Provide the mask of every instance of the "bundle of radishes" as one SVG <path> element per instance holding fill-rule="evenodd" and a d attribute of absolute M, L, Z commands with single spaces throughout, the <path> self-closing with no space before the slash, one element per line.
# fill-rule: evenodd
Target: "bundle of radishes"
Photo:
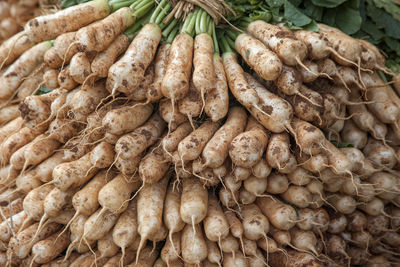
<path fill-rule="evenodd" d="M 0 44 L 22 30 L 27 21 L 42 14 L 44 10 L 40 9 L 40 2 L 45 2 L 45 0 L 5 0 L 0 2 Z"/>
<path fill-rule="evenodd" d="M 376 47 L 365 41 L 354 39 L 331 27 L 319 25 L 319 33 L 303 30 L 294 31 L 259 20 L 246 22 L 243 32 L 219 23 L 231 10 L 224 1 L 95 0 L 30 20 L 23 30 L 0 45 L 0 163 L 0 266 L 342 266 L 399 266 L 400 260 L 400 99 L 389 83 L 381 80 L 378 70 L 393 75 L 385 66 L 385 59 Z"/>

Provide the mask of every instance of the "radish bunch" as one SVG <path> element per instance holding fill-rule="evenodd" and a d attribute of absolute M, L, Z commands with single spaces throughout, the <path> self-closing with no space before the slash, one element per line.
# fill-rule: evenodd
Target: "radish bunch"
<path fill-rule="evenodd" d="M 336 29 L 321 25 L 318 33 L 304 30 L 294 31 L 258 20 L 247 22 L 242 33 L 226 28 L 216 27 L 221 15 L 230 11 L 220 0 L 214 6 L 202 1 L 200 7 L 187 2 L 143 0 L 131 1 L 93 0 L 55 13 L 34 18 L 19 32 L 0 45 L 1 74 L 0 79 L 0 266 L 238 266 L 334 266 L 338 265 L 391 266 L 399 263 L 400 231 L 400 98 L 377 73 L 384 68 L 384 58 L 374 46 L 348 36 Z"/>

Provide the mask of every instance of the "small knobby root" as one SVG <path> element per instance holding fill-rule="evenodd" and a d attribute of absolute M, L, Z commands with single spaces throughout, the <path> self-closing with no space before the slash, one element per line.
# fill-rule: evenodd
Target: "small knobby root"
<path fill-rule="evenodd" d="M 61 65 L 61 70 L 64 69 L 64 66 L 66 62 L 66 58 L 71 48 L 75 47 L 73 46 L 80 44 L 76 41 L 74 42 L 72 42 L 68 47 L 63 58 L 62 67 Z"/>
<path fill-rule="evenodd" d="M 321 126 L 325 123 L 324 122 L 321 116 L 318 114 L 317 117 L 319 121 L 318 125 Z"/>
<path fill-rule="evenodd" d="M 224 189 L 228 189 L 227 188 L 223 180 L 223 176 L 222 178 L 219 174 L 217 177 L 220 182 L 224 188 Z"/>
<path fill-rule="evenodd" d="M 362 114 L 360 113 L 353 113 L 350 115 L 346 117 L 341 117 L 338 115 L 334 113 L 332 113 L 332 115 L 335 119 L 340 120 L 348 120 L 355 116 L 358 116 Z"/>
<path fill-rule="evenodd" d="M 12 94 L 11 96 L 7 98 L 7 100 L 0 105 L 0 108 L 6 107 L 19 92 L 22 88 L 20 87 L 18 87 Z M 23 78 L 22 80 L 19 81 L 22 82 Z"/>
<path fill-rule="evenodd" d="M 84 177 L 87 177 L 90 173 L 92 171 L 96 169 L 96 166 L 94 165 L 90 167 L 87 171 Z"/>
<path fill-rule="evenodd" d="M 298 138 L 297 134 L 290 123 L 290 122 L 284 125 L 285 131 L 292 135 L 295 140 L 296 143 L 300 150 L 300 153 L 302 153 L 302 149 L 299 142 L 298 143 Z"/>
<path fill-rule="evenodd" d="M 346 173 L 348 173 L 350 176 L 350 178 L 355 189 L 356 193 L 357 196 L 361 196 L 359 193 L 357 184 L 356 183 L 354 179 L 354 177 L 352 173 L 353 172 L 351 172 L 347 170 Z"/>
<path fill-rule="evenodd" d="M 346 105 L 363 105 L 374 104 L 377 102 L 375 101 L 364 101 L 354 102 L 347 100 L 341 100 L 343 104 L 344 103 Z M 357 113 L 355 114 L 359 114 L 361 113 Z"/>
<path fill-rule="evenodd" d="M 263 109 L 258 106 L 259 105 L 254 104 L 253 107 L 257 109 L 257 110 L 271 119 L 275 121 L 271 116 L 271 115 L 262 110 Z"/>
<path fill-rule="evenodd" d="M 28 216 L 23 222 L 18 231 L 16 234 L 18 235 L 25 227 L 27 223 L 32 219 Z"/>
<path fill-rule="evenodd" d="M 63 233 L 69 229 L 69 227 L 72 223 L 80 214 L 79 210 L 78 212 L 77 210 L 76 213 L 74 215 L 65 226 L 64 228 L 56 238 L 54 242 L 56 242 L 58 239 Z"/>
<path fill-rule="evenodd" d="M 325 77 L 329 79 L 329 80 L 333 80 L 333 78 L 328 74 L 323 72 L 319 72 L 318 75 L 320 77 Z"/>
<path fill-rule="evenodd" d="M 269 243 L 268 239 L 265 235 L 264 239 L 265 237 L 266 247 L 267 248 L 266 250 L 267 254 L 266 252 L 266 259 L 268 263 L 269 261 L 269 251 L 268 253 Z"/>
<path fill-rule="evenodd" d="M 32 259 L 30 263 L 29 267 L 32 267 L 34 263 L 34 262 L 39 255 L 35 255 Z"/>
<path fill-rule="evenodd" d="M 84 235 L 83 237 L 82 237 L 89 249 L 92 254 L 93 254 L 94 258 L 94 263 L 96 267 L 97 267 L 97 256 L 95 252 L 90 245 L 88 241 L 85 237 Z"/>
<path fill-rule="evenodd" d="M 72 252 L 75 248 L 75 246 L 78 242 L 75 240 L 71 242 L 66 251 L 64 258 L 61 262 L 62 263 L 64 263 L 68 259 Z"/>
<path fill-rule="evenodd" d="M 179 254 L 176 248 L 175 247 L 172 237 L 173 233 L 172 230 L 173 229 L 169 230 L 169 240 L 170 240 L 173 251 L 178 258 L 182 260 L 183 260 L 183 259 Z"/>
<path fill-rule="evenodd" d="M 195 129 L 196 131 L 195 125 L 194 125 L 192 116 L 188 114 L 187 116 L 190 124 L 194 132 Z"/>
<path fill-rule="evenodd" d="M 207 178 L 200 175 L 196 173 L 192 170 L 192 173 L 193 175 L 201 180 L 205 180 L 203 181 L 207 182 L 211 180 Z"/>
<path fill-rule="evenodd" d="M 122 209 L 125 203 L 129 202 L 135 198 L 140 192 L 143 188 L 144 188 L 145 184 L 143 181 L 142 185 L 135 193 L 131 198 L 124 200 L 120 207 L 113 213 L 117 214 L 121 212 L 118 212 Z"/>
<path fill-rule="evenodd" d="M 297 96 L 299 96 L 309 102 L 313 105 L 319 107 L 323 107 L 323 105 L 321 105 L 317 103 L 316 103 L 306 96 L 300 92 L 298 90 L 298 92 L 294 94 Z"/>
<path fill-rule="evenodd" d="M 7 258 L 9 259 L 7 263 L 7 267 L 11 267 L 12 265 L 12 258 L 13 254 L 12 250 L 9 250 L 5 253 L 7 253 Z"/>
<path fill-rule="evenodd" d="M 14 226 L 12 217 L 13 215 L 14 214 L 10 213 L 10 220 L 7 219 L 4 214 L 2 210 L 0 208 L 0 214 L 4 222 L 5 221 L 8 225 L 8 226 L 11 231 L 12 236 L 15 236 Z M 9 203 L 9 205 L 11 211 L 11 207 Z"/>
<path fill-rule="evenodd" d="M 115 99 L 119 99 L 114 97 L 116 96 L 112 94 L 111 94 L 106 97 L 100 100 L 99 104 L 96 106 L 95 111 L 97 115 L 98 110 L 100 107 L 102 105 L 108 100 L 111 98 L 113 98 L 113 100 L 103 106 L 102 108 L 106 106 L 107 105 L 108 105 L 113 102 L 117 100 Z"/>
<path fill-rule="evenodd" d="M 359 65 L 356 65 L 358 64 L 344 57 L 338 52 L 333 48 L 331 47 L 327 47 L 327 50 L 332 54 L 345 62 L 349 63 L 350 64 L 356 66 L 354 67 L 359 67 Z"/>
<path fill-rule="evenodd" d="M 384 67 L 382 67 L 377 64 L 374 67 L 379 70 L 383 72 L 388 75 L 393 76 L 397 75 L 395 74 L 397 73 L 394 73 L 391 69 Z M 390 83 L 394 83 L 392 82 L 394 81 L 390 82 Z"/>
<path fill-rule="evenodd" d="M 156 242 L 154 241 L 152 241 L 153 247 L 150 253 L 151 254 L 155 251 L 156 247 Z"/>
<path fill-rule="evenodd" d="M 341 75 L 337 72 L 336 72 L 335 76 L 339 78 L 339 79 L 343 85 L 347 90 L 350 94 L 351 92 L 351 90 L 346 83 Z"/>
<path fill-rule="evenodd" d="M 261 197 L 259 198 L 267 197 L 271 199 L 271 200 L 275 200 L 271 195 L 267 194 L 263 195 L 265 194 L 255 194 L 256 197 Z"/>
<path fill-rule="evenodd" d="M 193 244 L 197 243 L 195 241 L 196 228 L 195 230 L 194 216 L 192 215 L 191 219 L 192 223 L 193 233 Z"/>
<path fill-rule="evenodd" d="M 85 78 L 84 82 L 83 82 L 81 87 L 83 88 L 89 80 L 89 79 L 94 78 L 92 81 L 91 85 L 93 85 L 96 79 L 97 75 L 97 74 L 98 73 L 94 72 L 92 73 Z"/>
<path fill-rule="evenodd" d="M 358 68 L 357 68 L 360 84 L 361 82 L 362 88 L 365 88 L 363 89 L 367 90 L 367 88 L 364 82 L 363 81 L 361 74 L 361 59 L 362 58 L 358 57 Z"/>
<path fill-rule="evenodd" d="M 20 81 L 22 81 L 26 79 L 28 79 L 32 77 L 37 75 L 40 72 L 46 67 L 47 67 L 47 64 L 46 63 L 42 63 L 39 68 L 38 68 L 35 70 L 29 75 L 25 77 Z"/>
<path fill-rule="evenodd" d="M 383 209 L 381 212 L 382 216 L 383 214 L 386 218 L 387 217 L 391 219 L 400 219 L 400 216 L 394 216 L 387 214 Z"/>
<path fill-rule="evenodd" d="M 121 257 L 119 261 L 119 266 L 122 266 L 120 267 L 124 266 L 124 259 L 126 251 L 126 248 L 125 247 L 121 247 L 121 253 L 122 253 Z"/>
<path fill-rule="evenodd" d="M 139 258 L 140 254 L 140 250 L 141 251 L 143 247 L 145 242 L 146 242 L 147 238 L 147 236 L 142 237 L 142 235 L 139 243 L 139 246 L 136 253 L 136 259 L 135 261 L 137 265 Z"/>
<path fill-rule="evenodd" d="M 313 257 L 317 257 L 315 258 L 319 259 L 319 255 L 318 254 L 315 250 L 314 248 L 310 248 L 311 251 L 309 251 L 295 247 L 295 246 L 289 243 L 288 242 L 288 246 L 297 251 L 301 252 L 306 253 L 313 256 Z"/>
<path fill-rule="evenodd" d="M 35 233 L 30 242 L 30 243 L 34 242 L 36 237 L 38 236 L 42 229 L 46 226 L 48 222 L 48 218 L 49 218 L 47 214 L 44 214 L 39 222 L 38 228 L 37 229 Z"/>
<path fill-rule="evenodd" d="M 172 123 L 175 121 L 175 99 L 173 98 L 171 98 L 172 112 L 172 116 L 168 123 L 168 128 L 167 135 L 168 137 L 171 132 Z"/>
<path fill-rule="evenodd" d="M 318 73 L 316 73 L 312 71 L 302 62 L 301 61 L 298 55 L 297 57 L 296 55 L 295 59 L 298 65 L 299 65 L 303 68 L 308 72 L 318 77 L 319 76 Z"/>

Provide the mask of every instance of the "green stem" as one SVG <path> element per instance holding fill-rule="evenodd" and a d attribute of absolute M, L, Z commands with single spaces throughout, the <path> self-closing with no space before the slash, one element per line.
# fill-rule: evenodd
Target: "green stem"
<path fill-rule="evenodd" d="M 113 3 L 109 3 L 110 6 L 112 10 L 112 12 L 114 12 L 119 9 L 125 7 L 129 6 L 135 1 L 137 0 L 127 0 L 125 1 L 114 1 Z"/>
<path fill-rule="evenodd" d="M 179 27 L 175 27 L 169 35 L 166 41 L 167 43 L 171 44 L 175 38 L 178 33 L 179 29 Z"/>
<path fill-rule="evenodd" d="M 169 12 L 171 9 L 172 8 L 170 3 L 166 3 L 168 4 L 162 9 L 160 13 L 157 17 L 155 23 L 159 25 L 161 24 L 164 19 L 169 13 Z"/>
<path fill-rule="evenodd" d="M 232 30 L 226 30 L 226 32 L 225 32 L 229 38 L 231 38 L 233 41 L 236 40 L 237 37 L 240 33 L 237 32 Z"/>
<path fill-rule="evenodd" d="M 147 23 L 147 22 L 151 15 L 151 13 L 146 16 L 144 16 L 136 21 L 136 22 L 132 24 L 129 28 L 124 31 L 124 35 L 125 34 L 129 37 L 133 34 L 134 34 L 139 30 L 140 30 L 145 23 Z"/>
<path fill-rule="evenodd" d="M 154 4 L 154 0 L 139 0 L 135 2 L 131 5 L 131 7 L 133 10 L 137 10 L 148 4 L 149 2 L 153 2 Z"/>
<path fill-rule="evenodd" d="M 213 44 L 214 52 L 219 55 L 220 53 L 220 51 L 218 41 L 216 36 L 215 25 L 213 21 L 212 23 L 210 23 L 212 26 L 212 35 L 211 35 L 213 40 Z"/>
<path fill-rule="evenodd" d="M 196 18 L 198 14 L 199 10 L 198 8 L 197 10 L 193 12 L 190 14 L 189 15 L 184 23 L 183 28 L 182 26 L 181 32 L 185 33 L 191 36 L 195 35 L 193 33 L 195 26 Z"/>
<path fill-rule="evenodd" d="M 238 24 L 238 25 L 242 30 L 246 31 L 248 27 L 248 25 L 252 22 L 254 21 L 249 17 L 243 17 Z"/>
<path fill-rule="evenodd" d="M 185 32 L 186 30 L 186 28 L 189 21 L 190 23 L 190 21 L 194 15 L 194 13 L 190 13 L 187 17 L 185 21 L 182 26 L 181 31 L 181 32 Z"/>
<path fill-rule="evenodd" d="M 234 49 L 235 51 L 235 40 L 234 42 L 231 38 L 227 37 L 226 40 L 233 51 Z"/>
<path fill-rule="evenodd" d="M 200 10 L 196 16 L 195 27 L 195 34 L 200 34 L 201 32 L 200 23 L 201 25 L 201 15 L 203 11 L 204 10 Z"/>
<path fill-rule="evenodd" d="M 146 14 L 153 8 L 154 4 L 154 0 L 149 0 L 147 4 L 137 9 L 135 9 L 134 14 L 135 17 L 139 19 L 140 18 L 144 16 Z"/>
<path fill-rule="evenodd" d="M 207 12 L 203 11 L 202 16 L 201 14 L 200 27 L 200 33 L 206 33 L 208 29 L 207 19 L 208 15 Z"/>
<path fill-rule="evenodd" d="M 170 21 L 170 22 L 164 30 L 163 29 L 162 36 L 165 38 L 167 38 L 178 22 L 178 20 L 174 18 L 174 19 Z"/>
<path fill-rule="evenodd" d="M 207 31 L 206 31 L 211 37 L 212 35 L 212 34 L 214 22 L 209 15 L 208 17 L 207 15 Z"/>
<path fill-rule="evenodd" d="M 156 8 L 151 17 L 149 21 L 151 23 L 155 23 L 155 21 L 158 15 L 161 11 L 162 10 L 162 6 L 168 1 L 166 0 L 162 0 L 158 6 Z"/>
<path fill-rule="evenodd" d="M 229 51 L 229 53 L 233 52 L 233 51 L 229 45 L 224 35 L 222 35 L 218 38 L 220 39 L 220 44 L 222 49 L 224 53 L 228 53 Z"/>

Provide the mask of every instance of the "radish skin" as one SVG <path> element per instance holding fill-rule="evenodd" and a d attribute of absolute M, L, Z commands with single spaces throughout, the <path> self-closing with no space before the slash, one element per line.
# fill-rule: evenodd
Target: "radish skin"
<path fill-rule="evenodd" d="M 90 1 L 90 2 L 68 8 L 53 14 L 40 16 L 29 21 L 25 27 L 25 32 L 32 41 L 39 42 L 47 40 L 51 40 L 63 33 L 77 30 L 81 27 L 99 19 L 101 19 L 109 15 L 110 11 L 107 1 L 101 0 Z"/>
<path fill-rule="evenodd" d="M 140 251 L 143 246 L 145 241 L 155 235 L 160 231 L 163 226 L 163 210 L 165 197 L 170 176 L 167 174 L 163 179 L 156 183 L 152 184 L 145 184 L 139 193 L 137 207 L 138 213 L 137 217 L 138 223 L 138 232 L 140 236 L 140 242 L 136 257 L 136 260 L 138 260 L 140 253 Z"/>
<path fill-rule="evenodd" d="M 182 98 L 186 95 L 189 90 L 189 80 L 191 72 L 193 53 L 194 42 L 192 37 L 185 33 L 180 33 L 174 40 L 171 45 L 169 56 L 168 63 L 164 77 L 161 84 L 161 90 L 163 95 L 171 100 L 173 106 L 176 102 L 176 101 Z"/>
<path fill-rule="evenodd" d="M 198 178 L 190 178 L 188 179 L 184 179 L 183 182 L 182 192 L 181 199 L 180 212 L 182 220 L 187 224 L 194 225 L 199 223 L 206 217 L 208 208 L 208 192 L 203 186 Z"/>
<path fill-rule="evenodd" d="M 229 110 L 227 120 L 224 125 L 217 130 L 214 135 L 208 142 L 204 148 L 202 152 L 202 157 L 205 161 L 204 165 L 212 168 L 216 168 L 221 166 L 224 162 L 228 154 L 228 149 L 232 141 L 239 134 L 244 130 L 247 117 L 245 110 L 238 107 L 234 107 Z"/>
<path fill-rule="evenodd" d="M 185 228 L 183 230 L 181 238 L 182 256 L 184 261 L 190 264 L 200 264 L 203 260 L 207 258 L 207 247 L 202 231 L 199 224 L 193 225 L 193 228 L 190 224 L 186 224 Z"/>
<path fill-rule="evenodd" d="M 161 38 L 161 30 L 156 24 L 146 24 L 131 43 L 123 56 L 113 65 L 109 69 L 106 88 L 113 96 L 118 92 L 124 93 L 130 95 L 138 88 L 143 78 L 145 71 L 153 60 L 155 56 L 156 50 Z"/>
<path fill-rule="evenodd" d="M 238 52 L 242 57 L 259 76 L 265 80 L 272 81 L 277 79 L 282 70 L 282 63 L 276 54 L 265 47 L 263 43 L 255 38 L 247 34 L 240 34 L 235 41 L 235 47 Z"/>

